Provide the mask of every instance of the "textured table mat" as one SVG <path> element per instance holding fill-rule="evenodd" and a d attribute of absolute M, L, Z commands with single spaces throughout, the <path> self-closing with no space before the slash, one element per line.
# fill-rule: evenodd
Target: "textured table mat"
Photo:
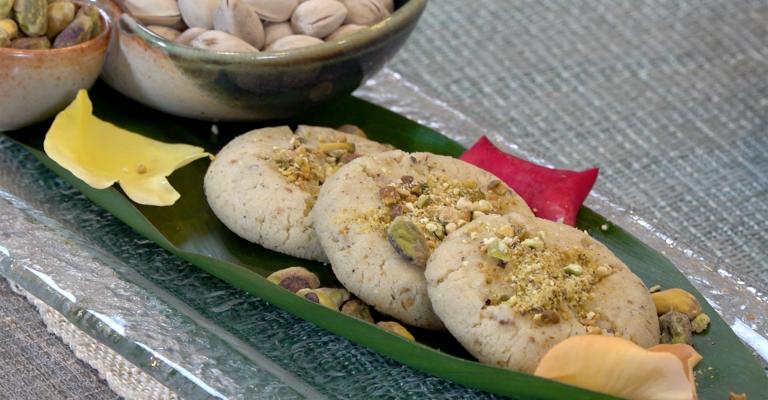
<path fill-rule="evenodd" d="M 513 141 L 560 166 L 575 168 L 599 165 L 602 169 L 597 189 L 649 218 L 652 224 L 666 226 L 683 240 L 712 253 L 761 291 L 768 289 L 768 142 L 766 127 L 768 120 L 768 2 L 736 0 L 667 1 L 613 0 L 591 1 L 433 0 L 413 37 L 391 66 L 436 98 L 467 114 L 481 125 L 504 133 Z M 89 367 L 75 360 L 62 344 L 45 332 L 35 312 L 0 284 L 1 335 L 0 346 L 2 397 L 17 398 L 115 398 Z"/>

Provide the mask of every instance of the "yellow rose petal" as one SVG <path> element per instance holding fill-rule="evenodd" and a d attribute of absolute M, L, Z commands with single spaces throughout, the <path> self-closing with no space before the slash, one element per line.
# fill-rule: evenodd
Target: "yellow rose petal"
<path fill-rule="evenodd" d="M 211 155 L 199 147 L 183 144 L 170 144 L 150 139 L 103 121 L 93 115 L 91 102 L 86 91 L 81 89 L 74 101 L 56 117 L 45 138 L 44 149 L 47 155 L 58 164 L 92 187 L 99 189 L 104 189 L 118 182 L 125 193 L 134 202 L 147 205 L 162 206 L 173 205 L 181 196 L 170 184 L 166 178 L 176 170 L 198 159 Z"/>
<path fill-rule="evenodd" d="M 561 342 L 548 351 L 537 367 L 534 375 L 590 390 L 632 400 L 648 399 L 671 400 L 696 400 L 696 393 L 692 369 L 702 357 L 691 347 L 685 344 L 656 346 L 650 349 L 645 349 L 626 339 L 596 335 L 585 335 L 572 337 Z"/>

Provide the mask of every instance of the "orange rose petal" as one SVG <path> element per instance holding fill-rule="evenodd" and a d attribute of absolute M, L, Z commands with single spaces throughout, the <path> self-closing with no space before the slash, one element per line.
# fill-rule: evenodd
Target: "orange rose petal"
<path fill-rule="evenodd" d="M 595 335 L 585 335 L 572 337 L 559 343 L 547 352 L 538 365 L 534 375 L 590 390 L 628 399 L 695 400 L 696 395 L 690 368 L 702 358 L 691 348 L 692 353 L 682 348 L 671 348 L 669 353 L 663 346 L 650 351 L 643 348 L 628 340 L 615 337 Z"/>

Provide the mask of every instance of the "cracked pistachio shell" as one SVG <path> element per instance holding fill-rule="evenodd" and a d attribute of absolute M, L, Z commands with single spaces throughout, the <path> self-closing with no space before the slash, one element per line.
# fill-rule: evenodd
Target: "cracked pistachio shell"
<path fill-rule="evenodd" d="M 367 28 L 367 26 L 361 25 L 352 24 L 348 24 L 340 27 L 325 39 L 329 41 L 336 40 L 343 38 L 361 30 Z"/>
<path fill-rule="evenodd" d="M 46 37 L 42 36 L 43 37 L 33 37 L 35 38 L 27 37 L 14 39 L 11 43 L 11 47 L 16 49 L 37 50 L 43 50 L 51 48 L 51 43 Z"/>
<path fill-rule="evenodd" d="M 207 50 L 225 52 L 258 52 L 259 50 L 241 39 L 225 32 L 212 30 L 202 33 L 190 42 L 191 47 Z"/>
<path fill-rule="evenodd" d="M 131 15 L 132 15 L 145 25 L 158 25 L 172 27 L 180 27 L 182 19 L 178 4 L 176 0 L 124 0 L 123 3 Z"/>
<path fill-rule="evenodd" d="M 0 48 L 3 48 L 10 47 L 11 43 L 11 40 L 9 34 L 4 30 L 0 30 Z"/>
<path fill-rule="evenodd" d="M 3 30 L 11 40 L 17 38 L 19 34 L 18 26 L 14 20 L 9 18 L 4 19 L 0 20 L 0 30 Z"/>
<path fill-rule="evenodd" d="M 189 27 L 198 27 L 208 29 L 213 29 L 214 23 L 214 17 L 220 0 L 179 0 L 178 5 L 183 19 Z"/>
<path fill-rule="evenodd" d="M 13 7 L 14 1 L 12 0 L 0 0 L 0 18 L 7 18 L 10 14 Z"/>
<path fill-rule="evenodd" d="M 293 30 L 298 33 L 319 38 L 324 38 L 332 33 L 341 26 L 347 15 L 347 10 L 342 3 L 335 0 L 309 0 L 299 5 L 291 18 L 291 22 Z"/>
<path fill-rule="evenodd" d="M 264 24 L 265 41 L 264 46 L 269 46 L 270 45 L 279 39 L 294 34 L 294 33 L 289 22 L 282 22 L 274 23 L 268 22 Z"/>
<path fill-rule="evenodd" d="M 42 36 L 46 33 L 47 27 L 47 0 L 15 0 L 13 7 L 14 11 L 14 17 L 20 28 L 27 36 L 32 37 Z"/>
<path fill-rule="evenodd" d="M 146 26 L 148 29 L 159 36 L 170 41 L 175 41 L 181 34 L 181 32 L 175 29 L 163 26 L 155 25 Z"/>
<path fill-rule="evenodd" d="M 65 1 L 57 1 L 48 5 L 47 10 L 47 19 L 48 17 L 46 36 L 49 40 L 52 40 L 66 28 L 75 18 L 76 7 L 73 3 Z"/>
<path fill-rule="evenodd" d="M 289 20 L 299 4 L 299 0 L 246 0 L 246 2 L 263 20 L 273 22 L 283 22 Z"/>
<path fill-rule="evenodd" d="M 283 51 L 298 48 L 310 46 L 324 43 L 321 39 L 305 35 L 291 35 L 279 39 L 266 48 L 267 51 Z"/>
<path fill-rule="evenodd" d="M 370 26 L 383 20 L 391 15 L 393 9 L 393 5 L 391 1 L 377 0 L 339 0 L 345 5 L 348 10 L 347 16 L 344 24 L 354 24 Z"/>
<path fill-rule="evenodd" d="M 214 29 L 229 33 L 237 37 L 242 39 L 253 46 L 259 49 L 264 46 L 265 38 L 265 34 L 261 20 L 251 7 L 246 4 L 244 0 L 220 0 L 214 18 Z"/>
<path fill-rule="evenodd" d="M 53 45 L 54 48 L 60 48 L 72 46 L 82 43 L 90 39 L 94 26 L 91 18 L 84 15 L 75 18 L 75 20 L 62 31 L 56 38 Z"/>
<path fill-rule="evenodd" d="M 207 32 L 207 30 L 203 28 L 189 28 L 180 34 L 175 40 L 178 43 L 186 45 L 190 45 L 191 41 L 203 33 Z"/>

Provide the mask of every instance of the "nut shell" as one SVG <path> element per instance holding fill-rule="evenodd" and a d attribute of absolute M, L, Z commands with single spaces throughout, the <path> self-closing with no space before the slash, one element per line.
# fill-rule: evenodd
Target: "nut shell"
<path fill-rule="evenodd" d="M 283 22 L 289 20 L 300 2 L 299 0 L 246 0 L 246 2 L 263 20 L 273 22 Z"/>
<path fill-rule="evenodd" d="M 347 10 L 342 3 L 335 0 L 309 0 L 300 4 L 296 9 L 291 19 L 292 28 L 295 32 L 319 38 L 324 38 L 332 33 L 341 26 L 347 16 Z"/>
<path fill-rule="evenodd" d="M 174 41 L 182 34 L 178 30 L 164 26 L 156 25 L 151 25 L 146 27 L 154 33 L 170 41 Z"/>
<path fill-rule="evenodd" d="M 394 7 L 392 1 L 376 0 L 340 0 L 348 10 L 348 14 L 344 23 L 370 26 L 383 20 L 391 15 Z"/>
<path fill-rule="evenodd" d="M 194 27 L 186 30 L 179 35 L 175 40 L 178 43 L 186 45 L 190 45 L 190 44 L 195 38 L 204 33 L 208 31 L 203 28 L 194 28 Z"/>
<path fill-rule="evenodd" d="M 247 42 L 258 49 L 264 47 L 265 35 L 261 20 L 251 7 L 246 4 L 244 0 L 220 0 L 214 19 L 214 29 L 229 33 Z"/>
<path fill-rule="evenodd" d="M 239 38 L 225 32 L 212 30 L 202 33 L 190 42 L 191 46 L 201 49 L 224 52 L 258 52 L 258 49 Z"/>
<path fill-rule="evenodd" d="M 327 41 L 337 40 L 348 36 L 366 28 L 368 26 L 352 24 L 348 24 L 340 27 L 326 38 Z"/>
<path fill-rule="evenodd" d="M 218 0 L 179 0 L 177 4 L 184 22 L 191 28 L 196 27 L 212 30 L 214 26 L 214 18 L 219 2 Z"/>
<path fill-rule="evenodd" d="M 284 37 L 289 36 L 294 34 L 290 22 L 284 22 L 272 23 L 268 22 L 264 24 L 265 41 L 263 45 L 267 46 Z"/>
<path fill-rule="evenodd" d="M 267 51 L 281 51 L 298 48 L 310 46 L 324 43 L 321 39 L 305 35 L 290 35 L 285 37 L 284 37 L 277 40 L 266 48 Z"/>

